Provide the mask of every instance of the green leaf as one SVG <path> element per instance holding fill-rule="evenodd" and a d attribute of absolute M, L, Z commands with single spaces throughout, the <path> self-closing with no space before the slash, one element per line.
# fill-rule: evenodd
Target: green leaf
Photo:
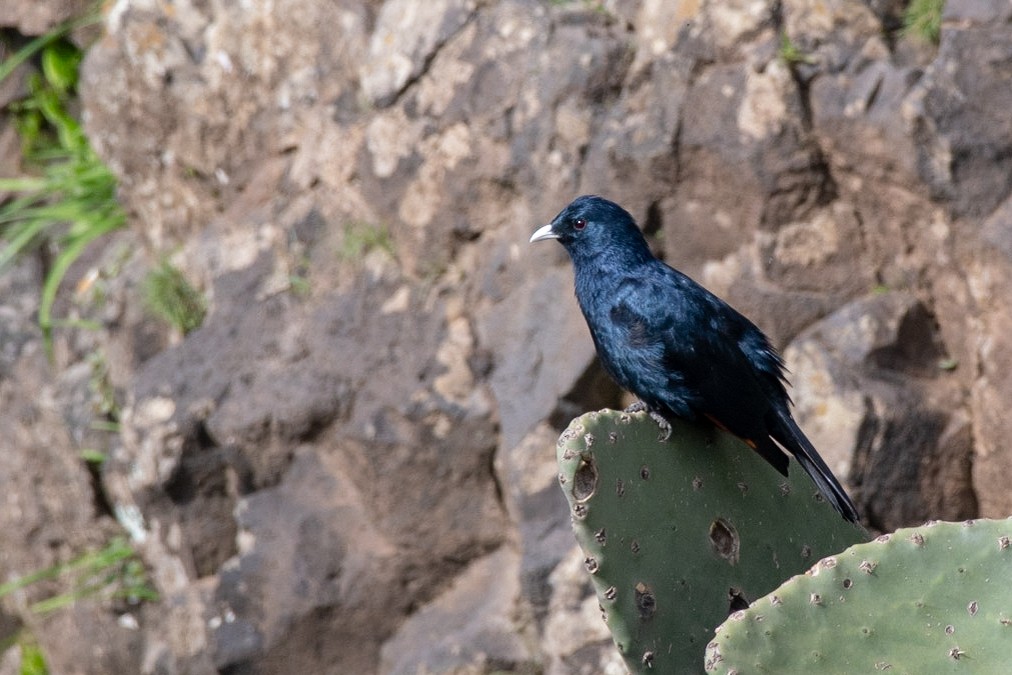
<path fill-rule="evenodd" d="M 19 671 L 20 675 L 49 675 L 49 670 L 43 653 L 38 645 L 33 642 L 23 642 L 20 644 L 21 652 L 21 663 Z"/>
<path fill-rule="evenodd" d="M 77 47 L 64 39 L 59 39 L 49 44 L 43 48 L 41 59 L 42 70 L 47 82 L 56 90 L 65 93 L 74 88 L 78 79 L 78 71 L 83 54 Z"/>
<path fill-rule="evenodd" d="M 84 461 L 90 464 L 100 465 L 104 463 L 107 458 L 107 454 L 99 450 L 92 448 L 81 449 L 79 454 Z"/>
<path fill-rule="evenodd" d="M 959 364 L 958 360 L 954 358 L 943 358 L 938 363 L 938 367 L 940 370 L 949 371 L 955 370 Z"/>

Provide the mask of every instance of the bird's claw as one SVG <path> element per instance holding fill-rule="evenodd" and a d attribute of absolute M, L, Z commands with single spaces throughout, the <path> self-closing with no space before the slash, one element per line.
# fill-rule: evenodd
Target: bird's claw
<path fill-rule="evenodd" d="M 653 420 L 657 423 L 661 430 L 661 434 L 658 438 L 659 441 L 664 442 L 668 440 L 672 433 L 672 428 L 669 422 L 657 412 L 650 410 L 645 402 L 638 400 L 624 410 L 625 413 L 633 413 L 646 411 Z"/>
<path fill-rule="evenodd" d="M 626 413 L 633 413 L 647 411 L 648 409 L 647 405 L 641 400 L 637 400 L 626 408 L 624 411 Z"/>
<path fill-rule="evenodd" d="M 653 411 L 649 411 L 650 416 L 658 425 L 660 427 L 661 433 L 658 438 L 659 441 L 664 442 L 668 441 L 672 433 L 672 428 L 670 423 L 662 416 L 660 414 Z"/>

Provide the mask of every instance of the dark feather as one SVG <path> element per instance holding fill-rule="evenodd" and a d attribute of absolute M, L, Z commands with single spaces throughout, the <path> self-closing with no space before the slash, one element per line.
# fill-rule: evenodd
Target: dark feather
<path fill-rule="evenodd" d="M 858 515 L 852 501 L 790 415 L 783 361 L 761 331 L 752 322 L 684 274 L 655 259 L 630 214 L 616 204 L 595 196 L 579 197 L 531 239 L 557 238 L 568 251 L 574 265 L 576 294 L 604 368 L 623 387 L 641 399 L 650 410 L 668 419 L 707 420 L 743 439 L 784 476 L 789 464 L 785 449 L 794 455 L 822 492 L 845 518 L 856 522 Z"/>

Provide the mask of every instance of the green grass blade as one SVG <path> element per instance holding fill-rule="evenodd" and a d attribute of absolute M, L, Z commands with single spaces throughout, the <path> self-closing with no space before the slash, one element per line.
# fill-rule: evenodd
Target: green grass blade
<path fill-rule="evenodd" d="M 44 281 L 40 299 L 39 322 L 44 334 L 47 352 L 52 355 L 51 335 L 53 326 L 52 311 L 57 291 L 71 265 L 93 240 L 125 224 L 125 215 L 116 200 L 116 178 L 90 146 L 79 121 L 68 110 L 82 55 L 76 46 L 60 39 L 73 29 L 101 21 L 100 5 L 96 2 L 87 14 L 59 25 L 45 35 L 31 41 L 0 65 L 0 81 L 42 50 L 41 64 L 44 77 L 34 73 L 29 79 L 29 94 L 26 99 L 10 104 L 22 143 L 22 153 L 42 175 L 38 178 L 0 179 L 0 191 L 16 192 L 19 196 L 0 208 L 0 235 L 5 241 L 0 244 L 0 272 L 43 240 L 51 242 L 57 250 L 55 260 Z"/>
<path fill-rule="evenodd" d="M 10 229 L 12 235 L 6 247 L 0 250 L 0 271 L 6 269 L 14 259 L 26 249 L 32 241 L 44 231 L 49 224 L 44 220 L 38 219 L 33 219 L 24 222 L 15 228 Z"/>
<path fill-rule="evenodd" d="M 22 641 L 20 645 L 21 651 L 21 662 L 19 671 L 19 675 L 49 675 L 49 670 L 43 653 L 40 647 L 33 642 Z"/>
<path fill-rule="evenodd" d="M 0 191 L 16 193 L 27 192 L 36 192 L 44 189 L 46 184 L 44 179 L 31 177 L 20 177 L 16 178 L 0 178 Z"/>
<path fill-rule="evenodd" d="M 52 346 L 51 342 L 53 325 L 52 310 L 58 289 L 69 268 L 86 247 L 97 238 L 122 226 L 122 221 L 109 219 L 98 227 L 92 227 L 86 230 L 83 234 L 68 242 L 56 258 L 52 267 L 46 277 L 43 286 L 39 310 L 39 324 L 42 329 L 46 345 L 47 352 L 52 356 Z"/>
<path fill-rule="evenodd" d="M 45 34 L 32 40 L 0 64 L 0 81 L 4 80 L 19 66 L 54 41 L 64 36 L 75 29 L 96 23 L 101 20 L 101 14 L 97 5 L 96 9 L 78 18 L 66 21 L 58 25 Z"/>

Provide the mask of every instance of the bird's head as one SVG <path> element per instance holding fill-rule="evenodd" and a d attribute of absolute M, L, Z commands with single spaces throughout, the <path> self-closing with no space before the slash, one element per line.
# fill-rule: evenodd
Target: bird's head
<path fill-rule="evenodd" d="M 652 257 L 643 236 L 631 215 L 618 204 L 597 196 L 587 195 L 577 198 L 562 210 L 550 223 L 536 230 L 530 238 L 530 243 L 555 238 L 565 247 L 575 262 L 580 259 L 595 257 L 608 253 L 639 258 L 645 256 Z"/>

